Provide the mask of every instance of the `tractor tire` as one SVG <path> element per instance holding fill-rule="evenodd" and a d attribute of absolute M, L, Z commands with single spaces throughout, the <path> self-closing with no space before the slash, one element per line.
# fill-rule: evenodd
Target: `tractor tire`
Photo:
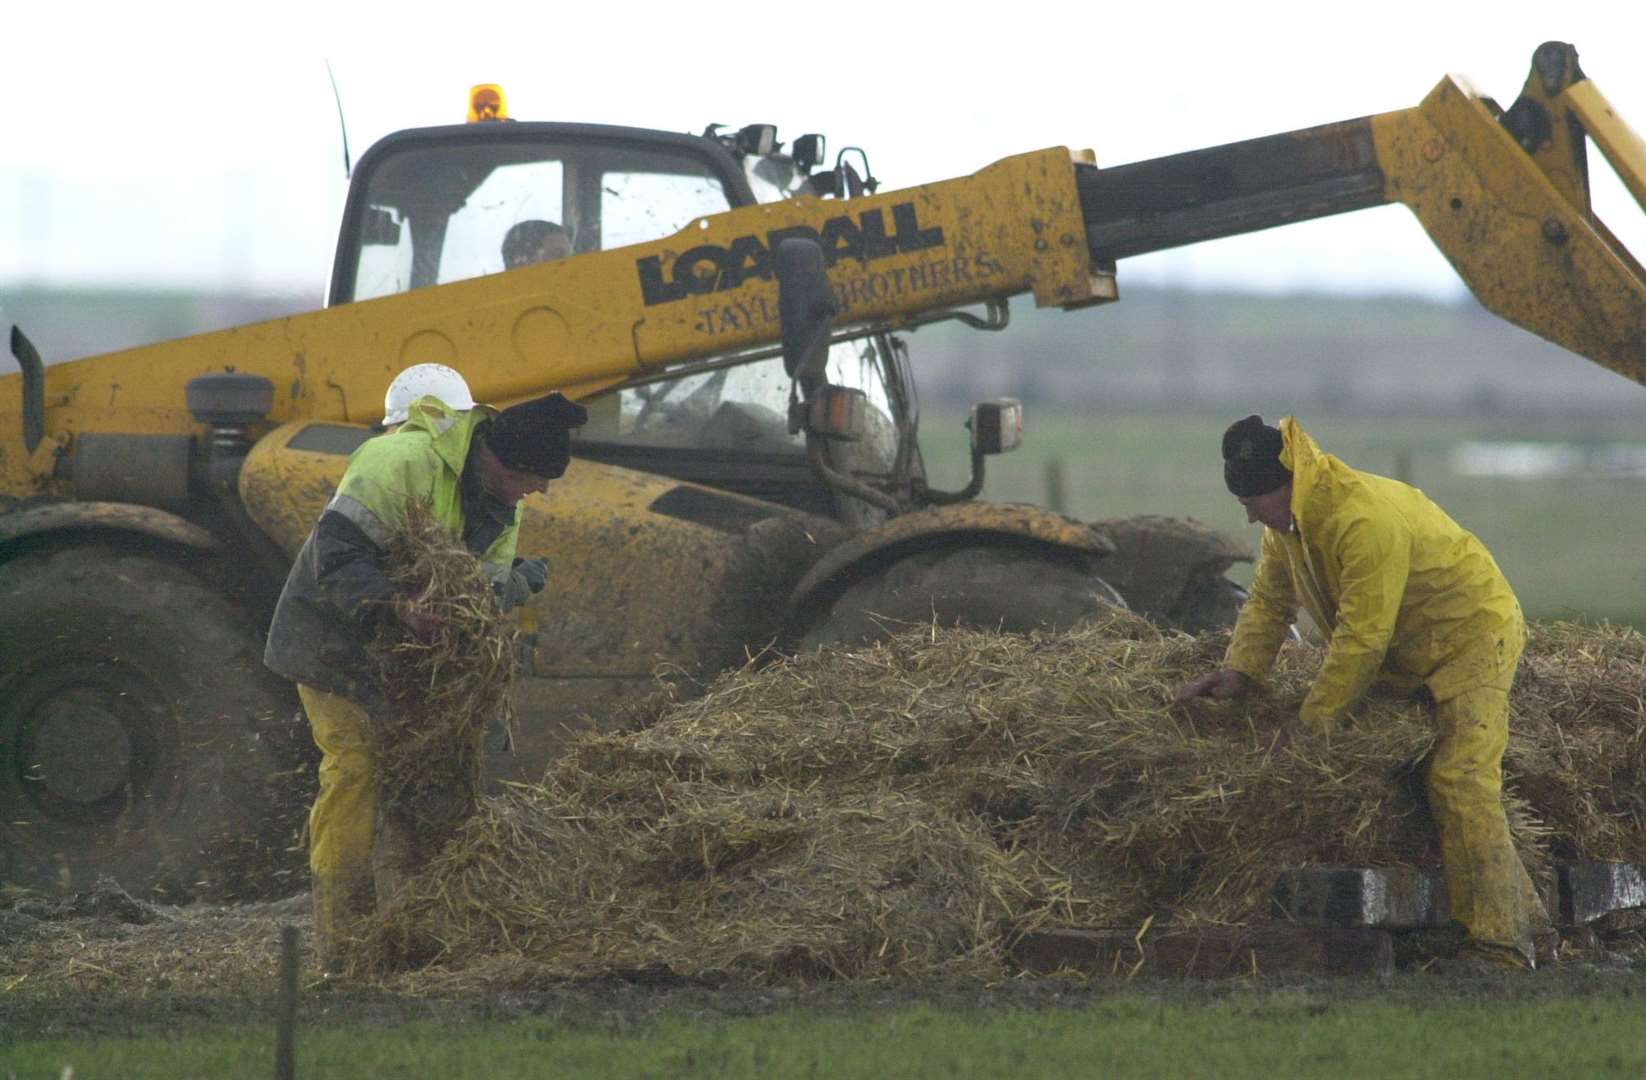
<path fill-rule="evenodd" d="M 7 881 L 60 894 L 84 890 L 106 875 L 134 895 L 168 901 L 246 899 L 293 893 L 304 887 L 301 857 L 291 850 L 314 774 L 298 759 L 303 741 L 293 689 L 262 666 L 259 638 L 237 607 L 195 575 L 161 558 L 107 546 L 86 545 L 29 553 L 0 565 L 0 872 Z"/>
<path fill-rule="evenodd" d="M 1254 553 L 1243 543 L 1195 521 L 1154 515 L 1142 515 L 1092 522 L 1115 543 L 1115 551 L 1103 559 L 1099 569 L 1127 601 L 1132 610 L 1158 624 L 1193 634 L 1232 628 L 1247 592 L 1224 575 L 1237 562 L 1251 562 Z"/>
<path fill-rule="evenodd" d="M 847 587 L 799 639 L 801 650 L 831 645 L 850 646 L 878 641 L 910 625 L 956 626 L 1021 633 L 1039 629 L 1067 629 L 1079 622 L 1127 606 L 1118 593 L 1092 572 L 1084 558 L 1038 548 L 1007 546 L 953 546 L 909 556 Z"/>
<path fill-rule="evenodd" d="M 1174 627 L 1191 634 L 1231 629 L 1249 595 L 1247 590 L 1219 573 L 1197 574 L 1186 587 L 1171 621 Z"/>

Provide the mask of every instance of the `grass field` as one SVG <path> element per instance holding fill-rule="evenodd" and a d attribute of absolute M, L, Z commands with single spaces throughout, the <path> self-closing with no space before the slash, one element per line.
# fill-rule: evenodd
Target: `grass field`
<path fill-rule="evenodd" d="M 1419 486 L 1488 546 L 1512 582 L 1530 618 L 1604 620 L 1646 628 L 1646 558 L 1638 539 L 1646 516 L 1646 478 L 1520 479 L 1462 476 L 1453 471 L 1450 459 L 1455 446 L 1469 440 L 1576 442 L 1580 434 L 1521 423 L 1427 419 L 1303 418 L 1304 426 L 1325 448 L 1357 468 L 1403 478 Z M 1233 417 L 1205 415 L 1082 415 L 1028 412 L 1024 445 L 1016 452 L 988 460 L 987 499 L 1047 503 L 1047 462 L 1062 462 L 1067 513 L 1085 519 L 1153 513 L 1193 517 L 1256 545 L 1259 533 L 1223 486 L 1218 448 L 1222 430 Z M 963 485 L 967 468 L 965 432 L 956 413 L 931 409 L 923 419 L 922 438 L 934 486 L 953 488 Z M 1594 443 L 1646 441 L 1646 434 L 1620 426 L 1581 432 L 1581 439 Z"/>
<path fill-rule="evenodd" d="M 550 1076 L 723 1078 L 806 1077 L 1217 1077 L 1224 1078 L 1357 1077 L 1640 1076 L 1646 1069 L 1646 1044 L 1639 1027 L 1640 975 L 1627 973 L 1555 998 L 1528 988 L 1545 976 L 1506 976 L 1438 993 L 1419 975 L 1399 977 L 1388 992 L 1232 985 L 1200 990 L 1177 983 L 1091 997 L 1070 986 L 1074 1007 L 1000 1008 L 914 1002 L 883 1008 L 779 1008 L 763 1016 L 741 1017 L 672 1008 L 646 1020 L 529 1016 L 512 1021 L 422 1020 L 400 1026 L 346 1025 L 324 1021 L 298 1031 L 295 1075 L 302 1078 L 435 1076 L 455 1080 Z M 28 1078 L 102 1078 L 256 1077 L 273 1073 L 273 1027 L 251 1026 L 204 1034 L 121 1036 L 0 1045 L 0 1075 Z"/>

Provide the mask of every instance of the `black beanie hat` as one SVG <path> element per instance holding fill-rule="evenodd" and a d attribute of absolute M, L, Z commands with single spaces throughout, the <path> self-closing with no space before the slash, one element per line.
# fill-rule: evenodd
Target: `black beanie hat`
<path fill-rule="evenodd" d="M 570 430 L 587 422 L 587 409 L 554 391 L 543 397 L 512 406 L 504 410 L 492 421 L 484 437 L 486 444 L 502 464 L 517 471 L 528 472 L 550 479 L 558 478 L 565 472 L 570 456 Z"/>
<path fill-rule="evenodd" d="M 1265 495 L 1280 488 L 1291 479 L 1291 472 L 1282 465 L 1279 459 L 1284 443 L 1279 429 L 1264 424 L 1260 415 L 1251 415 L 1229 426 L 1223 436 L 1222 449 L 1226 485 L 1232 494 L 1244 498 Z"/>

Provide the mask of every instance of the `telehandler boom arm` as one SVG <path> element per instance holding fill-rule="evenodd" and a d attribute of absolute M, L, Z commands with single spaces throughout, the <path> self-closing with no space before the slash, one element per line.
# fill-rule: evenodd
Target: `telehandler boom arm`
<path fill-rule="evenodd" d="M 1584 136 L 1591 138 L 1646 212 L 1646 144 L 1625 125 L 1579 68 L 1573 47 L 1552 41 L 1537 49 L 1524 91 L 1507 113 L 1454 78 L 1446 78 L 1415 108 L 1106 169 L 1077 167 L 1077 180 L 1093 255 L 1107 264 L 1129 256 L 1393 202 L 1407 205 L 1483 305 L 1507 320 L 1637 381 L 1646 382 L 1646 272 L 1591 210 Z"/>

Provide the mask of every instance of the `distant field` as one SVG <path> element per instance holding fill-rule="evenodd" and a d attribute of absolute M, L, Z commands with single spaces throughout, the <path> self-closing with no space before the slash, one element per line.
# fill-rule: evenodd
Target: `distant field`
<path fill-rule="evenodd" d="M 1306 428 L 1328 450 L 1352 465 L 1414 482 L 1487 544 L 1512 582 L 1530 618 L 1605 620 L 1646 628 L 1646 555 L 1639 536 L 1646 517 L 1646 479 L 1517 479 L 1462 476 L 1453 472 L 1449 457 L 1458 443 L 1471 440 L 1575 441 L 1579 434 L 1501 422 L 1318 417 L 1302 416 Z M 1062 461 L 1067 514 L 1086 519 L 1150 512 L 1192 517 L 1257 544 L 1258 532 L 1223 486 L 1219 458 L 1220 434 L 1233 415 L 1082 415 L 1029 410 L 1024 446 L 1017 452 L 989 460 L 985 498 L 1047 504 L 1047 463 Z M 960 487 L 966 476 L 966 437 L 958 410 L 931 410 L 923 417 L 922 442 L 936 487 Z M 1646 430 L 1619 426 L 1587 428 L 1580 436 L 1589 441 L 1646 441 Z"/>

